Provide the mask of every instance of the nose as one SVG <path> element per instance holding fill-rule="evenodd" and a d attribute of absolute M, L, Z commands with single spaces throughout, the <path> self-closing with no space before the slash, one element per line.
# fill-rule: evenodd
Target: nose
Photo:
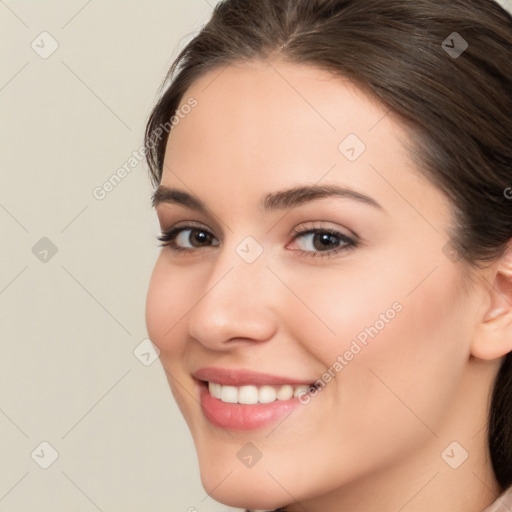
<path fill-rule="evenodd" d="M 198 301 L 189 314 L 188 323 L 190 336 L 209 349 L 226 351 L 247 342 L 265 342 L 272 338 L 277 328 L 277 320 L 275 306 L 277 295 L 271 288 L 276 286 L 276 279 L 267 268 L 263 257 L 252 263 L 246 263 L 233 251 L 229 254 L 218 257 L 198 297 Z"/>

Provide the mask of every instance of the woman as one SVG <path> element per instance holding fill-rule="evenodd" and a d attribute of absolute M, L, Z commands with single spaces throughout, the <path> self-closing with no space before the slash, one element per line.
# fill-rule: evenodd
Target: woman
<path fill-rule="evenodd" d="M 367 511 L 463 512 L 512 510 L 512 17 L 492 0 L 228 0 L 218 3 L 211 20 L 185 48 L 169 72 L 167 88 L 150 116 L 146 132 L 147 158 L 156 188 L 153 199 L 162 229 L 162 248 L 149 286 L 146 315 L 149 336 L 158 347 L 170 386 L 194 438 L 204 487 L 211 497 L 233 507 L 317 512 Z"/>

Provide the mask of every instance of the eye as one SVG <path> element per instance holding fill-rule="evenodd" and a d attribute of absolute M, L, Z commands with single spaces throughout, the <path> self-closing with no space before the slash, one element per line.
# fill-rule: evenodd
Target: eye
<path fill-rule="evenodd" d="M 187 226 L 175 227 L 168 231 L 163 232 L 158 238 L 162 247 L 169 247 L 174 253 L 191 252 L 198 248 L 210 246 L 209 245 L 212 241 L 217 239 L 208 231 L 201 226 L 189 225 Z M 214 243 L 213 245 L 218 245 L 218 243 Z"/>
<path fill-rule="evenodd" d="M 294 230 L 292 243 L 297 243 L 297 241 L 302 239 L 302 242 L 297 245 L 304 247 L 298 250 L 302 256 L 309 257 L 331 257 L 343 250 L 349 250 L 358 246 L 357 240 L 346 235 L 334 229 L 322 227 L 313 227 L 307 230 Z M 188 225 L 184 226 L 177 226 L 167 231 L 164 231 L 158 238 L 162 247 L 168 247 L 173 253 L 189 253 L 194 252 L 198 249 L 211 246 L 218 246 L 219 242 L 211 232 L 199 225 Z"/>
<path fill-rule="evenodd" d="M 293 241 L 302 240 L 298 245 L 304 248 L 299 250 L 301 255 L 313 257 L 331 257 L 343 250 L 349 250 L 355 248 L 358 244 L 356 240 L 336 230 L 323 227 L 314 227 L 310 229 L 301 231 L 295 231 Z"/>

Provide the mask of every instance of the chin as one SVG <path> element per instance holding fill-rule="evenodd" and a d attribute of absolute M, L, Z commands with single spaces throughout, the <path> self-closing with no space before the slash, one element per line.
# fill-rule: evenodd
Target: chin
<path fill-rule="evenodd" d="M 211 498 L 227 506 L 245 509 L 272 510 L 289 504 L 289 497 L 285 495 L 283 490 L 264 470 L 258 474 L 253 470 L 232 468 L 227 470 L 220 471 L 217 465 L 213 464 L 206 467 L 201 467 L 201 481 L 204 488 Z"/>

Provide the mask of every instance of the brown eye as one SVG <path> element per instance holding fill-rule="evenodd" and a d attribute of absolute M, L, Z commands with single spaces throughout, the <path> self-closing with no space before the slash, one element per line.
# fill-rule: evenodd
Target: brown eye
<path fill-rule="evenodd" d="M 315 228 L 304 231 L 295 232 L 294 241 L 298 245 L 303 247 L 298 249 L 303 256 L 322 257 L 330 257 L 343 250 L 347 250 L 357 247 L 357 241 L 335 230 L 323 228 Z M 304 240 L 300 245 L 296 242 L 300 239 Z"/>
<path fill-rule="evenodd" d="M 212 235 L 204 230 L 196 229 L 183 229 L 174 239 L 178 245 L 183 245 L 189 243 L 194 247 L 201 247 L 210 243 L 212 239 Z"/>
<path fill-rule="evenodd" d="M 172 250 L 177 252 L 192 251 L 197 248 L 206 247 L 210 245 L 219 245 L 211 242 L 216 239 L 210 232 L 203 228 L 192 226 L 184 226 L 171 229 L 171 230 L 163 233 L 158 239 L 161 243 L 161 246 L 168 246 Z"/>

